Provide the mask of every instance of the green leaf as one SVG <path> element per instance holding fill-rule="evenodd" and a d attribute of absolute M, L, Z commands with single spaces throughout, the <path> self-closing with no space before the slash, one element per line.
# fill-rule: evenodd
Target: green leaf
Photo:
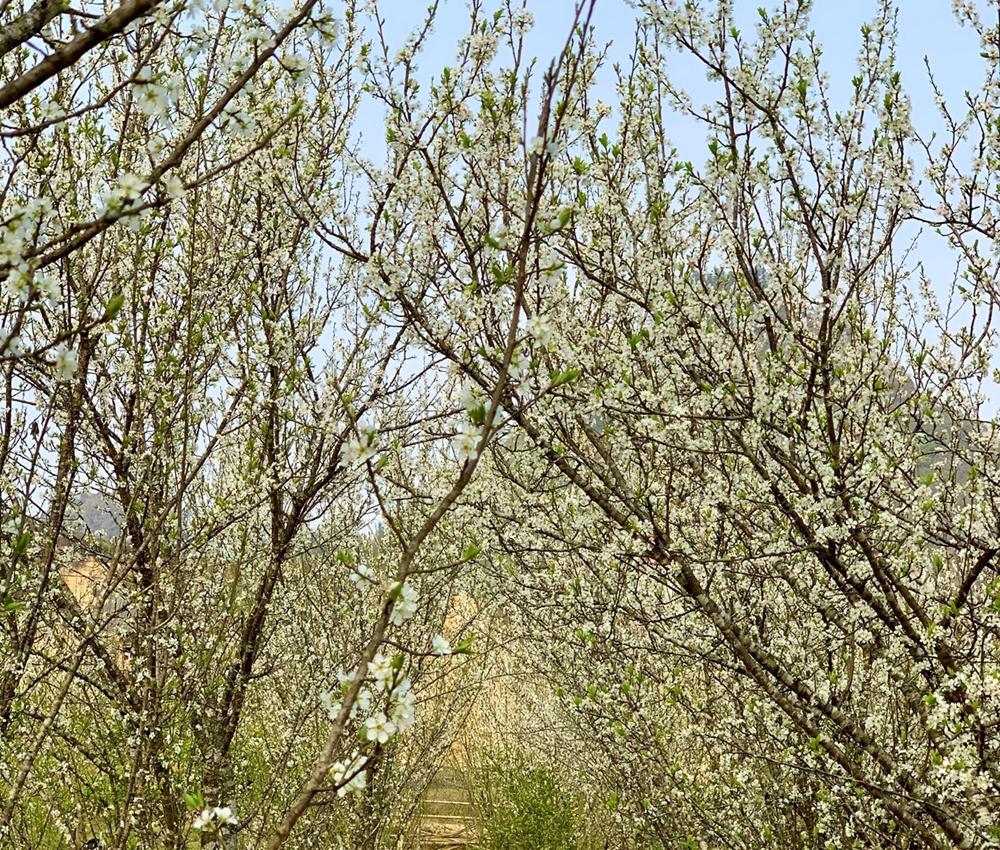
<path fill-rule="evenodd" d="M 198 790 L 193 792 L 184 792 L 183 797 L 186 806 L 191 810 L 199 810 L 205 807 L 202 793 Z"/>
<path fill-rule="evenodd" d="M 472 637 L 470 636 L 462 640 L 457 644 L 452 646 L 452 654 L 461 654 L 472 655 Z"/>
<path fill-rule="evenodd" d="M 120 294 L 113 297 L 106 305 L 104 319 L 106 321 L 116 318 L 119 314 L 125 302 L 125 294 Z"/>
<path fill-rule="evenodd" d="M 466 546 L 462 553 L 462 561 L 469 561 L 477 557 L 481 552 L 481 548 L 471 543 L 470 545 Z"/>
<path fill-rule="evenodd" d="M 556 370 L 551 373 L 550 378 L 553 387 L 571 383 L 580 377 L 581 373 L 580 369 L 572 369 L 561 370 Z"/>
<path fill-rule="evenodd" d="M 23 531 L 18 537 L 14 543 L 13 549 L 16 555 L 24 555 L 26 552 L 31 540 L 31 533 L 28 531 Z"/>
<path fill-rule="evenodd" d="M 482 425 L 485 421 L 487 413 L 485 403 L 482 403 L 468 411 L 470 420 L 476 425 Z"/>

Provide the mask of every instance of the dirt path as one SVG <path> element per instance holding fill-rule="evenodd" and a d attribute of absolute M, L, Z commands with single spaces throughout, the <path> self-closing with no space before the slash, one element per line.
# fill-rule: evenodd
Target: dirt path
<path fill-rule="evenodd" d="M 476 845 L 478 837 L 475 815 L 465 778 L 460 771 L 446 767 L 441 769 L 428 788 L 422 805 L 419 825 L 413 850 L 468 850 Z"/>

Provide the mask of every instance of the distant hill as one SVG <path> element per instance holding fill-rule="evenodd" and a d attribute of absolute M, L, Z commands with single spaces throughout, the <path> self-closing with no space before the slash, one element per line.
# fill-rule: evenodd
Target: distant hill
<path fill-rule="evenodd" d="M 67 511 L 67 525 L 75 531 L 105 539 L 115 539 L 121 531 L 120 523 L 123 513 L 118 505 L 108 502 L 101 494 L 86 492 L 75 499 Z"/>

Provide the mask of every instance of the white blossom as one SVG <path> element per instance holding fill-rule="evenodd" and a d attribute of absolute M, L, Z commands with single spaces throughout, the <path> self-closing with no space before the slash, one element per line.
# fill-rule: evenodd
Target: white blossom
<path fill-rule="evenodd" d="M 368 666 L 368 670 L 375 680 L 377 688 L 381 691 L 389 690 L 390 684 L 394 677 L 394 672 L 391 658 L 378 652 Z"/>
<path fill-rule="evenodd" d="M 385 744 L 396 731 L 395 724 L 388 718 L 384 712 L 378 712 L 378 713 L 366 719 L 364 725 L 364 733 L 367 740 L 381 744 Z"/>
<path fill-rule="evenodd" d="M 181 199 L 186 193 L 186 189 L 183 181 L 176 173 L 171 171 L 164 175 L 161 182 L 167 195 L 173 199 Z"/>
<path fill-rule="evenodd" d="M 339 464 L 341 468 L 350 468 L 359 463 L 365 462 L 374 457 L 377 451 L 377 433 L 373 430 L 362 430 L 359 437 L 351 437 L 341 449 Z"/>
<path fill-rule="evenodd" d="M 552 324 L 546 317 L 536 314 L 526 321 L 525 328 L 526 332 L 543 348 L 547 348 L 551 345 L 553 338 L 553 329 Z"/>
<path fill-rule="evenodd" d="M 30 298 L 32 292 L 31 275 L 29 270 L 25 267 L 16 267 L 9 272 L 6 282 L 6 287 L 11 296 L 21 303 L 27 303 Z"/>
<path fill-rule="evenodd" d="M 54 374 L 57 382 L 66 382 L 72 379 L 78 369 L 79 361 L 78 352 L 68 347 L 64 344 L 60 343 L 53 349 L 54 359 Z"/>
<path fill-rule="evenodd" d="M 53 309 L 59 304 L 61 297 L 61 289 L 59 280 L 57 276 L 53 274 L 36 275 L 35 284 L 35 288 L 39 295 L 49 308 Z"/>
<path fill-rule="evenodd" d="M 461 424 L 460 429 L 452 439 L 451 444 L 460 462 L 464 462 L 475 455 L 482 438 L 483 426 L 469 421 Z"/>
<path fill-rule="evenodd" d="M 332 766 L 331 771 L 334 784 L 338 787 L 338 796 L 343 797 L 352 792 L 356 792 L 364 789 L 366 785 L 366 772 L 363 767 L 367 762 L 367 757 L 355 754 L 351 761 L 338 761 Z"/>
<path fill-rule="evenodd" d="M 360 564 L 353 567 L 352 576 L 352 580 L 359 591 L 364 591 L 375 584 L 376 580 L 375 571 L 369 566 Z"/>
<path fill-rule="evenodd" d="M 399 626 L 413 617 L 416 611 L 417 605 L 418 593 L 411 583 L 405 582 L 398 590 L 398 594 L 394 602 L 390 618 L 390 622 L 394 625 Z"/>

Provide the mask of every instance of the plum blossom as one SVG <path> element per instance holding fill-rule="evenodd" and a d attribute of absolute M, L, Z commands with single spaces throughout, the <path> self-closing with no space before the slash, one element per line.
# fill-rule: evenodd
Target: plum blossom
<path fill-rule="evenodd" d="M 192 825 L 195 830 L 204 830 L 212 824 L 216 822 L 219 826 L 228 825 L 236 825 L 238 821 L 230 806 L 223 807 L 205 808 L 197 815 Z"/>
<path fill-rule="evenodd" d="M 366 713 L 370 710 L 372 698 L 372 692 L 367 688 L 362 688 L 359 692 L 352 708 L 351 715 L 352 720 L 358 713 Z"/>
<path fill-rule="evenodd" d="M 13 268 L 9 274 L 6 281 L 6 287 L 11 296 L 21 303 L 27 303 L 31 296 L 32 290 L 30 270 L 25 266 Z"/>
<path fill-rule="evenodd" d="M 45 301 L 47 306 L 51 309 L 57 306 L 61 298 L 61 291 L 58 278 L 52 274 L 47 274 L 36 277 L 35 288 L 41 298 Z"/>
<path fill-rule="evenodd" d="M 366 785 L 366 772 L 363 767 L 367 762 L 367 757 L 356 754 L 350 762 L 338 761 L 333 765 L 332 770 L 334 784 L 338 786 L 337 795 L 344 798 L 350 792 L 363 790 Z"/>
<path fill-rule="evenodd" d="M 387 717 L 385 713 L 380 711 L 376 714 L 366 719 L 364 725 L 364 732 L 366 740 L 370 741 L 374 741 L 380 744 L 385 744 L 396 731 L 396 725 Z"/>
<path fill-rule="evenodd" d="M 182 179 L 175 172 L 169 172 L 162 178 L 161 183 L 166 194 L 173 199 L 181 199 L 186 193 L 186 188 Z"/>
<path fill-rule="evenodd" d="M 0 329 L 0 357 L 5 358 L 17 358 L 23 356 L 26 352 L 26 347 L 19 334 L 9 335 Z"/>
<path fill-rule="evenodd" d="M 367 461 L 375 455 L 377 450 L 377 432 L 373 429 L 362 429 L 359 437 L 353 437 L 341 448 L 339 467 L 347 469 L 358 463 Z"/>
<path fill-rule="evenodd" d="M 138 176 L 130 173 L 120 175 L 116 185 L 102 195 L 102 215 L 113 214 L 120 211 L 125 205 L 135 200 L 148 188 L 149 184 Z"/>
<path fill-rule="evenodd" d="M 391 694 L 393 703 L 389 716 L 390 721 L 394 724 L 397 732 L 401 734 L 408 730 L 413 725 L 415 718 L 416 695 L 413 691 L 409 679 L 405 679 L 394 688 Z"/>
<path fill-rule="evenodd" d="M 375 678 L 377 688 L 381 691 L 387 691 L 394 676 L 391 658 L 380 653 L 378 653 L 368 665 L 369 673 Z"/>
<path fill-rule="evenodd" d="M 145 191 L 149 185 L 146 181 L 136 175 L 129 173 L 125 173 L 119 177 L 118 184 L 118 188 L 123 198 L 127 200 L 135 199 Z"/>
<path fill-rule="evenodd" d="M 353 569 L 353 573 L 351 578 L 358 590 L 363 592 L 374 585 L 376 580 L 375 572 L 370 566 L 358 564 Z"/>
<path fill-rule="evenodd" d="M 43 105 L 41 111 L 41 116 L 42 120 L 47 122 L 60 120 L 66 116 L 66 111 L 58 101 L 52 100 L 48 100 Z"/>
<path fill-rule="evenodd" d="M 341 703 L 333 701 L 333 695 L 329 692 L 322 692 L 319 696 L 320 703 L 324 708 L 328 716 L 331 721 L 335 720 L 339 715 L 341 708 Z"/>
<path fill-rule="evenodd" d="M 238 822 L 236 817 L 229 806 L 224 807 L 216 807 L 213 809 L 213 813 L 217 821 L 221 824 L 230 824 L 234 825 Z"/>
<path fill-rule="evenodd" d="M 528 380 L 530 376 L 530 369 L 531 363 L 530 358 L 526 356 L 518 349 L 513 352 L 508 371 L 511 380 L 517 387 L 521 391 L 525 391 L 528 387 Z"/>
<path fill-rule="evenodd" d="M 150 117 L 160 117 L 165 115 L 170 103 L 170 92 L 166 87 L 153 83 L 145 83 L 139 87 L 139 93 L 136 99 L 138 107 L 143 114 Z"/>
<path fill-rule="evenodd" d="M 552 324 L 546 317 L 536 314 L 527 320 L 525 328 L 528 334 L 543 348 L 548 348 L 552 342 L 553 334 Z"/>
<path fill-rule="evenodd" d="M 483 433 L 482 426 L 468 421 L 463 423 L 460 430 L 452 439 L 451 444 L 461 463 L 476 454 Z"/>
<path fill-rule="evenodd" d="M 283 57 L 282 63 L 285 67 L 293 76 L 296 80 L 306 75 L 311 67 L 311 60 L 307 57 L 297 54 L 293 54 Z"/>
<path fill-rule="evenodd" d="M 472 381 L 468 381 L 463 384 L 459 400 L 463 408 L 467 411 L 472 411 L 484 404 L 485 400 L 478 385 Z"/>
<path fill-rule="evenodd" d="M 413 617 L 416 611 L 417 606 L 418 592 L 411 584 L 405 583 L 399 589 L 399 593 L 393 604 L 390 620 L 393 625 L 399 626 Z"/>
<path fill-rule="evenodd" d="M 328 47 L 334 47 L 339 43 L 341 28 L 341 21 L 331 17 L 327 17 L 316 21 L 314 25 L 319 34 L 324 45 Z"/>
<path fill-rule="evenodd" d="M 509 247 L 509 234 L 507 228 L 503 224 L 499 224 L 490 229 L 490 237 L 493 241 L 498 249 L 505 249 Z"/>
<path fill-rule="evenodd" d="M 545 150 L 545 141 L 543 137 L 539 136 L 535 136 L 528 141 L 526 148 L 529 155 L 536 156 L 542 155 Z"/>
<path fill-rule="evenodd" d="M 54 357 L 54 373 L 56 381 L 62 383 L 67 382 L 72 379 L 78 368 L 79 362 L 78 353 L 76 350 L 69 348 L 64 344 L 60 343 L 53 349 Z"/>
<path fill-rule="evenodd" d="M 432 646 L 431 653 L 438 656 L 449 655 L 452 651 L 451 645 L 447 639 L 440 635 L 435 635 L 432 640 Z"/>
<path fill-rule="evenodd" d="M 532 14 L 527 9 L 514 9 L 511 15 L 511 24 L 514 32 L 517 36 L 522 37 L 533 27 L 535 22 Z"/>

